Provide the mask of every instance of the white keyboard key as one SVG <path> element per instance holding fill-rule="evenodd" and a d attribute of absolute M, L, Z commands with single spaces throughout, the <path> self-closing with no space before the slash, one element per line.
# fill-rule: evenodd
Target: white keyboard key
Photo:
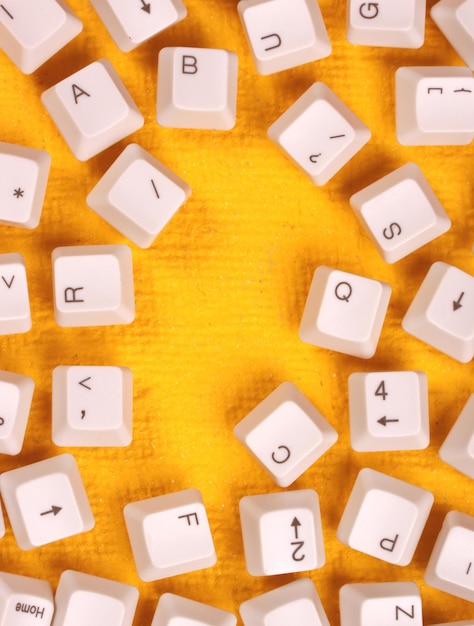
<path fill-rule="evenodd" d="M 426 4 L 425 0 L 400 0 L 395 4 L 390 0 L 378 0 L 378 2 L 361 2 L 361 0 L 348 0 L 346 32 L 348 41 L 354 44 L 369 46 L 408 48 L 420 48 L 424 41 Z"/>
<path fill-rule="evenodd" d="M 410 564 L 434 500 L 433 494 L 424 489 L 393 477 L 371 469 L 365 468 L 360 471 L 355 482 L 337 529 L 337 538 L 344 544 L 354 549 L 387 562 L 398 565 Z"/>
<path fill-rule="evenodd" d="M 187 14 L 187 9 L 181 0 L 144 0 L 140 2 L 123 2 L 123 0 L 90 0 L 93 6 L 120 50 L 127 52 L 132 50 L 161 32 L 185 18 Z"/>
<path fill-rule="evenodd" d="M 217 559 L 207 515 L 200 492 L 195 489 L 187 489 L 179 492 L 162 495 L 131 503 L 125 506 L 124 511 L 125 522 L 138 574 L 141 579 L 146 582 L 157 580 L 214 566 Z"/>
<path fill-rule="evenodd" d="M 0 6 L 0 47 L 20 70 L 25 74 L 30 74 L 43 64 L 79 34 L 82 30 L 82 23 L 63 0 L 5 0 Z"/>
<path fill-rule="evenodd" d="M 451 45 L 469 68 L 474 71 L 474 0 L 441 0 L 431 7 L 430 16 L 440 29 Z"/>
<path fill-rule="evenodd" d="M 127 324 L 133 321 L 135 316 L 134 287 L 131 250 L 127 245 L 109 245 L 69 246 L 56 248 L 52 253 L 53 271 L 54 305 L 56 322 L 63 327 Z"/>
<path fill-rule="evenodd" d="M 302 340 L 316 346 L 363 358 L 369 358 L 374 355 L 382 328 L 391 294 L 391 287 L 386 283 L 324 266 L 320 266 L 315 271 L 307 298 L 298 334 Z"/>
<path fill-rule="evenodd" d="M 384 260 L 388 263 L 396 262 L 448 231 L 451 225 L 449 218 L 419 167 L 414 163 L 407 163 L 351 196 L 350 204 L 365 230 Z"/>
<path fill-rule="evenodd" d="M 265 469 L 279 486 L 286 487 L 292 483 L 336 442 L 338 435 L 334 429 L 293 383 L 285 382 L 278 387 L 236 425 L 233 432 L 238 439 Z"/>
<path fill-rule="evenodd" d="M 176 626 L 179 624 L 183 626 L 236 626 L 237 618 L 231 612 L 206 604 L 171 593 L 164 593 L 160 597 L 150 626 Z"/>
<path fill-rule="evenodd" d="M 441 67 L 418 67 L 400 67 L 395 74 L 396 136 L 401 145 L 465 145 L 470 143 L 474 137 L 474 77 L 471 70 L 463 66 Z"/>
<path fill-rule="evenodd" d="M 5 525 L 5 523 L 2 506 L 0 504 L 0 538 L 2 538 L 5 534 L 6 530 Z"/>
<path fill-rule="evenodd" d="M 443 262 L 435 262 L 431 266 L 402 321 L 402 327 L 407 332 L 440 351 L 463 363 L 471 361 L 474 355 L 474 277 L 456 267 Z"/>
<path fill-rule="evenodd" d="M 389 372 L 354 373 L 349 376 L 349 406 L 351 447 L 357 451 L 381 451 L 425 449 L 429 443 L 429 411 L 427 378 L 425 373 L 418 371 L 387 371 Z"/>
<path fill-rule="evenodd" d="M 435 626 L 474 626 L 474 619 L 470 619 L 472 620 L 466 620 L 453 622 L 438 624 L 432 625 Z"/>
<path fill-rule="evenodd" d="M 5 454 L 14 455 L 19 454 L 22 449 L 35 386 L 33 379 L 25 375 L 4 371 L 0 371 L 0 453 Z"/>
<path fill-rule="evenodd" d="M 54 617 L 54 626 L 103 626 L 107 624 L 115 626 L 132 626 L 139 595 L 138 589 L 128 584 L 72 570 L 65 570 L 60 576 L 55 596 L 56 610 Z"/>
<path fill-rule="evenodd" d="M 400 626 L 404 624 L 411 626 L 423 626 L 421 597 L 419 589 L 414 582 L 380 582 L 378 583 L 366 583 L 346 584 L 342 586 L 339 593 L 340 603 L 340 626 Z"/>
<path fill-rule="evenodd" d="M 318 494 L 312 489 L 304 489 L 269 494 L 245 496 L 240 501 L 240 518 L 247 571 L 254 576 L 266 576 L 313 570 L 322 567 L 325 563 L 325 555 Z"/>
<path fill-rule="evenodd" d="M 434 545 L 424 576 L 425 582 L 435 588 L 474 603 L 474 517 L 458 511 L 449 511 L 444 520 L 443 525 Z"/>
<path fill-rule="evenodd" d="M 0 572 L 0 623 L 9 626 L 24 626 L 36 624 L 43 626 L 51 626 L 55 608 L 54 604 L 53 591 L 51 584 L 47 581 L 22 575 Z"/>
<path fill-rule="evenodd" d="M 327 183 L 369 140 L 371 135 L 370 131 L 327 85 L 317 81 L 285 111 L 268 129 L 268 136 L 311 180 L 316 185 L 321 186 Z"/>
<path fill-rule="evenodd" d="M 308 578 L 300 578 L 244 602 L 240 605 L 239 612 L 245 626 L 284 626 L 290 624 L 300 624 L 306 626 L 330 626 L 325 610 L 312 580 Z"/>
<path fill-rule="evenodd" d="M 110 366 L 58 366 L 53 370 L 52 389 L 52 440 L 58 446 L 128 446 L 132 440 L 132 406 L 133 402 L 132 373 L 129 368 Z"/>
<path fill-rule="evenodd" d="M 23 333 L 29 331 L 32 325 L 28 287 L 26 271 L 24 259 L 19 253 L 8 253 L 4 254 L 0 254 L 0 335 Z"/>
<path fill-rule="evenodd" d="M 46 544 L 90 530 L 94 527 L 94 519 L 74 456 L 67 454 L 63 454 L 4 472 L 0 476 L 0 488 L 6 511 L 16 540 L 20 548 L 26 550 Z"/>
<path fill-rule="evenodd" d="M 64 79 L 44 92 L 40 98 L 64 139 L 77 159 L 81 161 L 87 160 L 111 146 L 140 128 L 144 124 L 144 119 L 116 71 L 108 60 L 102 59 L 92 63 Z"/>
<path fill-rule="evenodd" d="M 234 52 L 220 49 L 184 47 L 167 47 L 160 51 L 158 59 L 158 80 L 156 114 L 158 124 L 165 127 L 219 130 L 230 130 L 235 126 L 236 118 L 238 68 L 238 58 Z"/>
<path fill-rule="evenodd" d="M 129 144 L 99 181 L 86 198 L 88 206 L 142 249 L 150 247 L 157 236 L 191 194 L 191 189 L 186 183 L 145 150 L 136 144 Z"/>
<path fill-rule="evenodd" d="M 474 392 L 466 402 L 447 436 L 439 449 L 439 455 L 442 460 L 461 472 L 473 479 L 474 479 Z"/>
<path fill-rule="evenodd" d="M 0 142 L 0 224 L 33 229 L 39 224 L 47 185 L 51 161 L 50 155 L 45 151 L 13 144 Z"/>
<path fill-rule="evenodd" d="M 257 71 L 262 75 L 268 75 L 321 59 L 330 55 L 331 51 L 331 45 L 321 11 L 317 0 L 241 0 L 237 5 L 238 10 L 244 29 Z"/>

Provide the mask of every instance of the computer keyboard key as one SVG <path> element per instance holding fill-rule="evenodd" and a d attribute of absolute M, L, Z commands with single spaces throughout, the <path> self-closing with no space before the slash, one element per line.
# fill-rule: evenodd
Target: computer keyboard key
<path fill-rule="evenodd" d="M 67 246 L 57 248 L 52 252 L 53 273 L 54 311 L 56 322 L 62 327 L 87 326 L 95 326 L 132 323 L 135 316 L 134 285 L 131 249 L 125 245 L 105 244 L 107 245 Z"/>
<path fill-rule="evenodd" d="M 407 565 L 411 562 L 434 500 L 433 494 L 424 489 L 383 473 L 365 467 L 359 472 L 346 505 L 336 533 L 338 539 L 344 544 L 356 550 L 395 565 Z"/>
<path fill-rule="evenodd" d="M 236 626 L 237 620 L 236 616 L 230 612 L 198 601 L 190 599 L 168 592 L 161 594 L 150 626 L 174 626 L 179 624 L 189 626 Z"/>
<path fill-rule="evenodd" d="M 58 446 L 89 446 L 93 447 L 128 446 L 132 440 L 133 401 L 132 374 L 130 368 L 111 366 L 58 366 L 53 370 L 52 387 L 52 440 Z"/>
<path fill-rule="evenodd" d="M 350 204 L 369 237 L 376 247 L 383 259 L 388 263 L 396 262 L 448 231 L 451 225 L 450 219 L 439 201 L 420 168 L 414 163 L 408 163 L 384 176 L 351 196 Z"/>
<path fill-rule="evenodd" d="M 43 92 L 41 99 L 49 114 L 72 152 L 78 160 L 85 161 L 113 145 L 140 128 L 144 124 L 144 119 L 122 81 L 110 62 L 104 58 L 90 64 Z"/>
<path fill-rule="evenodd" d="M 244 626 L 283 626 L 287 624 L 299 624 L 307 626 L 330 626 L 326 613 L 314 584 L 311 579 L 305 577 L 298 579 L 243 602 L 240 606 L 239 610 Z"/>
<path fill-rule="evenodd" d="M 55 609 L 52 585 L 47 581 L 28 576 L 4 572 L 0 572 L 0 624 L 7 626 L 24 626 L 36 624 L 43 626 L 51 626 Z"/>
<path fill-rule="evenodd" d="M 308 571 L 322 567 L 325 563 L 325 555 L 318 495 L 312 488 L 267 494 L 244 496 L 240 501 L 239 507 L 246 566 L 248 573 L 254 576 L 265 576 Z"/>
<path fill-rule="evenodd" d="M 469 68 L 461 66 L 414 66 L 412 67 L 400 67 L 395 73 L 395 100 L 396 136 L 401 145 L 468 145 L 474 137 L 474 76 Z"/>
<path fill-rule="evenodd" d="M 324 266 L 320 266 L 315 270 L 307 298 L 299 330 L 299 337 L 303 341 L 316 346 L 362 358 L 371 358 L 375 353 L 391 295 L 391 287 L 386 283 Z"/>
<path fill-rule="evenodd" d="M 441 0 L 433 5 L 430 11 L 430 16 L 437 25 L 457 53 L 469 68 L 474 71 L 474 0 Z"/>
<path fill-rule="evenodd" d="M 190 195 L 191 190 L 187 183 L 180 178 L 148 152 L 136 144 L 129 144 L 91 191 L 86 199 L 88 206 L 119 231 L 141 248 L 147 248 L 151 246 L 158 235 Z"/>
<path fill-rule="evenodd" d="M 0 47 L 16 66 L 25 74 L 31 74 L 48 60 L 79 34 L 82 30 L 82 23 L 63 0 L 4 0 L 0 6 Z"/>
<path fill-rule="evenodd" d="M 35 385 L 34 380 L 28 376 L 7 371 L 0 371 L 0 453 L 4 454 L 13 455 L 19 454 L 22 449 L 30 411 Z"/>
<path fill-rule="evenodd" d="M 330 55 L 332 48 L 320 8 L 317 0 L 242 0 L 236 5 L 257 71 L 262 75 L 268 75 L 321 59 Z"/>
<path fill-rule="evenodd" d="M 132 50 L 161 32 L 185 18 L 187 14 L 187 9 L 181 0 L 144 0 L 140 2 L 123 2 L 123 0 L 91 0 L 91 3 L 113 39 L 121 51 L 127 52 Z"/>
<path fill-rule="evenodd" d="M 439 449 L 439 456 L 444 462 L 473 479 L 474 479 L 474 393 L 470 395 L 462 409 L 455 422 Z"/>
<path fill-rule="evenodd" d="M 0 254 L 0 335 L 14 334 L 28 332 L 31 328 L 32 324 L 27 277 L 24 258 L 20 253 L 7 253 L 5 254 Z"/>
<path fill-rule="evenodd" d="M 21 549 L 26 550 L 46 544 L 91 530 L 94 525 L 94 519 L 76 461 L 71 454 L 63 454 L 4 472 L 0 476 L 0 489 L 5 507 L 16 541 Z"/>
<path fill-rule="evenodd" d="M 338 436 L 336 431 L 293 383 L 285 382 L 280 385 L 235 426 L 234 435 L 250 452 L 279 486 L 286 487 L 291 484 L 335 443 Z"/>
<path fill-rule="evenodd" d="M 429 345 L 462 363 L 470 362 L 474 355 L 474 277 L 456 267 L 443 262 L 435 262 L 431 266 L 402 320 L 402 326 L 405 331 Z"/>
<path fill-rule="evenodd" d="M 234 52 L 221 49 L 186 47 L 168 47 L 161 50 L 158 57 L 158 77 L 156 115 L 158 124 L 165 127 L 218 130 L 230 130 L 235 126 L 236 118 L 238 72 L 238 58 Z"/>
<path fill-rule="evenodd" d="M 109 579 L 72 570 L 66 570 L 61 573 L 56 591 L 55 600 L 56 609 L 54 617 L 54 626 L 103 626 L 107 624 L 115 626 L 132 626 L 139 596 L 138 589 L 131 585 Z"/>

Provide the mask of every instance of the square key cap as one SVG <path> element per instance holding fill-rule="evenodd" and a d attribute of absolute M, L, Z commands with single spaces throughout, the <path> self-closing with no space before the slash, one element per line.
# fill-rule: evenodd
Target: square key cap
<path fill-rule="evenodd" d="M 472 393 L 466 402 L 447 436 L 439 449 L 439 455 L 442 460 L 461 472 L 473 479 L 474 479 L 474 393 Z"/>
<path fill-rule="evenodd" d="M 433 20 L 440 29 L 451 45 L 469 68 L 474 72 L 474 0 L 441 0 L 433 5 L 430 11 L 430 15 Z"/>
<path fill-rule="evenodd" d="M 55 609 L 52 585 L 48 581 L 23 575 L 0 572 L 0 624 L 7 626 L 28 626 L 36 623 L 45 626 L 51 625 Z"/>
<path fill-rule="evenodd" d="M 19 454 L 22 448 L 30 410 L 35 385 L 33 379 L 25 375 L 4 371 L 0 371 L 0 453 L 12 455 Z"/>
<path fill-rule="evenodd" d="M 165 593 L 160 596 L 154 616 L 150 626 L 176 626 L 180 624 L 183 626 L 236 626 L 237 620 L 236 616 L 228 611 L 171 593 Z"/>
<path fill-rule="evenodd" d="M 28 287 L 26 271 L 24 258 L 18 253 L 8 253 L 4 254 L 0 254 L 0 335 L 23 333 L 29 331 L 32 325 Z"/>

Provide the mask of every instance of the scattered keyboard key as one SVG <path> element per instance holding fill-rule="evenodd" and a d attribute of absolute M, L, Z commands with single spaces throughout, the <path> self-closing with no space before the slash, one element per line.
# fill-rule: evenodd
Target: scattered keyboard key
<path fill-rule="evenodd" d="M 325 563 L 325 555 L 318 494 L 312 489 L 298 490 L 267 494 L 244 496 L 240 501 L 240 518 L 247 571 L 254 576 L 265 576 L 307 571 L 322 567 Z"/>
<path fill-rule="evenodd" d="M 85 161 L 111 146 L 140 128 L 144 124 L 144 119 L 116 71 L 108 60 L 102 59 L 90 64 L 45 91 L 41 97 L 44 105 L 70 149 L 78 160 Z"/>
<path fill-rule="evenodd" d="M 0 572 L 0 623 L 10 626 L 21 626 L 31 624 L 40 624 L 44 626 L 51 626 L 55 608 L 54 604 L 53 591 L 51 584 L 47 581 L 27 576 L 4 572 Z"/>
<path fill-rule="evenodd" d="M 395 263 L 449 230 L 452 223 L 419 167 L 414 163 L 408 163 L 383 177 L 351 196 L 350 203 L 356 215 L 384 260 L 388 263 Z"/>
<path fill-rule="evenodd" d="M 2 538 L 5 534 L 6 530 L 5 526 L 5 522 L 1 505 L 0 506 L 0 538 Z"/>
<path fill-rule="evenodd" d="M 337 530 L 337 538 L 344 544 L 354 549 L 390 563 L 402 566 L 410 564 L 434 500 L 433 494 L 424 489 L 383 473 L 365 467 L 359 472 L 348 500 Z"/>
<path fill-rule="evenodd" d="M 22 449 L 35 386 L 33 379 L 25 375 L 4 371 L 0 371 L 0 453 L 5 454 L 14 455 L 19 454 Z"/>
<path fill-rule="evenodd" d="M 131 250 L 127 245 L 108 245 L 70 246 L 56 248 L 52 253 L 53 271 L 54 305 L 56 323 L 63 327 L 126 324 L 134 321 L 135 313 L 133 271 Z"/>
<path fill-rule="evenodd" d="M 171 593 L 165 593 L 160 596 L 154 616 L 150 626 L 174 626 L 178 624 L 189 626 L 236 626 L 237 620 L 236 616 L 228 611 Z"/>
<path fill-rule="evenodd" d="M 24 257 L 18 253 L 7 253 L 5 254 L 0 254 L 0 335 L 23 333 L 29 331 L 32 325 L 28 287 Z"/>
<path fill-rule="evenodd" d="M 332 48 L 318 2 L 314 0 L 241 0 L 237 5 L 238 10 L 250 48 L 257 71 L 262 75 L 267 75 L 285 70 L 329 56 Z"/>
<path fill-rule="evenodd" d="M 439 455 L 442 460 L 469 477 L 474 479 L 474 392 L 466 402 L 450 431 L 439 449 Z"/>
<path fill-rule="evenodd" d="M 474 71 L 474 0 L 441 0 L 433 5 L 430 11 L 430 16 L 440 29 L 449 42 L 470 69 Z"/>

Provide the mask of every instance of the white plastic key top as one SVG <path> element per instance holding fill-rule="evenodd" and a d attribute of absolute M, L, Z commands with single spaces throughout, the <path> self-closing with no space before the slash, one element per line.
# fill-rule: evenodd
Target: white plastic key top
<path fill-rule="evenodd" d="M 354 549 L 396 565 L 406 565 L 410 563 L 431 509 L 434 499 L 433 495 L 424 489 L 393 477 L 365 467 L 359 472 L 337 529 L 337 538 L 344 544 Z"/>
<path fill-rule="evenodd" d="M 0 5 L 0 47 L 20 70 L 25 74 L 30 74 L 42 65 L 82 31 L 82 23 L 63 0 L 4 0 Z"/>
<path fill-rule="evenodd" d="M 189 626 L 236 626 L 237 618 L 231 612 L 206 604 L 171 593 L 164 593 L 160 597 L 150 626 L 176 626 L 179 624 Z"/>
<path fill-rule="evenodd" d="M 350 204 L 368 235 L 385 261 L 390 264 L 398 261 L 449 230 L 452 223 L 419 167 L 414 163 L 407 163 L 351 196 Z"/>
<path fill-rule="evenodd" d="M 0 623 L 10 626 L 32 626 L 37 623 L 43 626 L 51 626 L 55 608 L 54 604 L 53 591 L 51 584 L 47 581 L 22 575 L 0 572 Z"/>
<path fill-rule="evenodd" d="M 92 63 L 56 84 L 42 94 L 42 101 L 69 147 L 78 160 L 84 161 L 89 159 L 139 129 L 144 124 L 144 119 L 126 88 L 110 62 L 105 59 L 101 59 Z"/>
<path fill-rule="evenodd" d="M 461 472 L 473 479 L 474 479 L 474 392 L 466 402 L 450 431 L 439 449 L 439 455 L 442 460 Z"/>
<path fill-rule="evenodd" d="M 58 324 L 63 327 L 126 324 L 132 322 L 135 316 L 134 290 L 131 248 L 124 245 L 92 245 L 90 246 L 71 246 L 56 248 L 52 255 L 55 318 Z"/>
<path fill-rule="evenodd" d="M 386 283 L 324 266 L 320 266 L 315 271 L 307 298 L 298 334 L 302 340 L 313 345 L 362 358 L 370 358 L 375 353 L 391 293 L 391 287 Z"/>
<path fill-rule="evenodd" d="M 94 519 L 75 459 L 68 453 L 40 461 L 5 472 L 0 475 L 0 489 L 6 511 L 12 527 L 15 538 L 20 548 L 26 550 L 81 533 L 93 529 Z"/>
<path fill-rule="evenodd" d="M 254 576 L 264 576 L 306 571 L 322 567 L 325 562 L 325 556 L 318 494 L 314 490 L 305 489 L 275 493 L 246 496 L 240 500 L 240 513 L 241 525 L 247 571 Z"/>
<path fill-rule="evenodd" d="M 0 335 L 23 333 L 30 330 L 32 323 L 27 278 L 24 258 L 18 253 L 7 253 L 5 254 L 0 254 Z"/>
<path fill-rule="evenodd" d="M 396 109 L 396 133 L 398 141 L 403 145 L 465 145 L 470 143 L 474 137 L 474 77 L 471 70 L 463 66 L 423 67 L 400 67 L 395 73 Z"/>
<path fill-rule="evenodd" d="M 470 69 L 474 71 L 474 0 L 441 0 L 431 7 L 430 16 L 440 29 L 449 42 Z"/>
<path fill-rule="evenodd" d="M 337 432 L 293 383 L 285 382 L 278 387 L 234 427 L 234 434 L 266 470 L 279 486 L 286 487 L 292 483 L 337 441 Z"/>
<path fill-rule="evenodd" d="M 474 355 L 474 277 L 456 267 L 443 262 L 435 262 L 431 266 L 402 321 L 402 326 L 404 330 L 424 342 L 457 360 L 464 363 L 471 361 Z"/>
<path fill-rule="evenodd" d="M 54 617 L 54 626 L 80 626 L 86 624 L 90 626 L 104 626 L 104 624 L 110 624 L 114 626 L 132 626 L 139 595 L 138 589 L 128 584 L 72 570 L 66 570 L 60 575 L 55 597 L 56 611 Z"/>
<path fill-rule="evenodd" d="M 138 574 L 141 579 L 146 582 L 157 580 L 213 566 L 217 560 L 210 528 L 202 497 L 199 491 L 194 488 L 131 503 L 125 506 L 124 511 L 125 522 Z"/>
<path fill-rule="evenodd" d="M 136 244 L 144 249 L 150 247 L 157 236 L 191 194 L 191 189 L 186 183 L 145 150 L 136 144 L 129 144 L 99 181 L 86 198 L 88 206 Z"/>
<path fill-rule="evenodd" d="M 327 85 L 317 81 L 285 111 L 268 129 L 268 136 L 312 181 L 316 185 L 321 186 L 327 183 L 368 141 L 371 135 L 370 131 Z"/>
<path fill-rule="evenodd" d="M 119 49 L 125 52 L 131 51 L 146 41 L 185 18 L 187 14 L 187 9 L 181 0 L 145 0 L 136 3 L 119 0 L 91 0 L 91 3 L 111 35 Z"/>
<path fill-rule="evenodd" d="M 319 6 L 318 2 L 314 0 L 241 0 L 237 7 L 250 48 L 257 71 L 263 75 L 268 75 L 327 57 L 331 52 L 331 45 Z"/>
<path fill-rule="evenodd" d="M 35 385 L 33 379 L 25 375 L 4 371 L 0 371 L 0 453 L 12 455 L 19 454 L 22 448 L 30 410 Z"/>

